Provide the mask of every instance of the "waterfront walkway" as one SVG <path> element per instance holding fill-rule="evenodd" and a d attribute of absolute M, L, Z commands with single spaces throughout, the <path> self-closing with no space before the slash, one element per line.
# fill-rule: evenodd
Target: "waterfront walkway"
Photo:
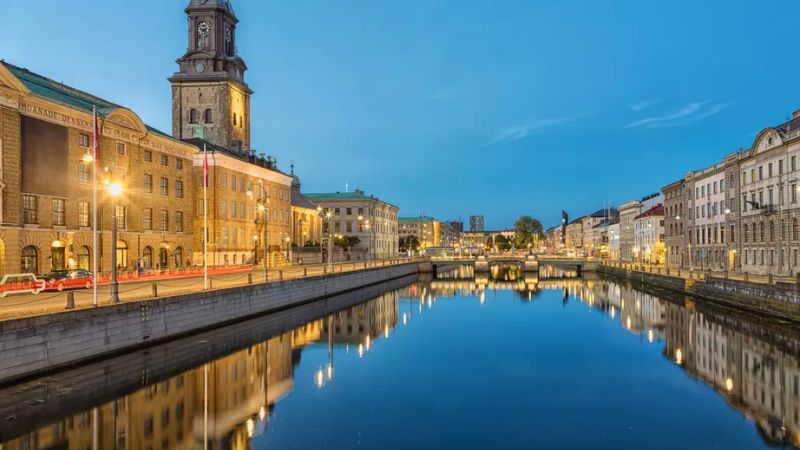
<path fill-rule="evenodd" d="M 68 297 L 73 296 L 75 309 L 89 308 L 93 307 L 93 290 L 89 288 L 60 292 L 46 291 L 35 294 L 25 294 L 11 295 L 0 299 L 0 321 L 49 314 L 66 310 Z M 119 285 L 120 302 L 144 301 L 160 297 L 186 294 L 203 290 L 204 278 L 201 271 L 188 274 L 166 277 L 122 278 Z M 209 281 L 211 291 L 249 285 L 266 283 L 264 269 L 246 267 L 210 270 Z M 269 270 L 267 276 L 269 282 L 325 275 L 329 271 L 327 263 L 314 265 L 292 266 Z M 337 263 L 333 265 L 333 273 L 349 272 L 410 262 L 410 259 L 388 259 L 384 260 L 361 261 Z M 110 286 L 106 284 L 98 284 L 98 298 L 100 306 L 110 305 Z"/>
<path fill-rule="evenodd" d="M 704 280 L 712 278 L 725 279 L 748 282 L 767 285 L 786 284 L 796 285 L 800 276 L 783 276 L 744 274 L 734 272 L 716 271 L 705 271 L 671 268 L 661 265 L 656 265 L 600 260 L 599 263 L 606 266 L 628 270 L 669 276 L 686 279 L 700 280 Z"/>

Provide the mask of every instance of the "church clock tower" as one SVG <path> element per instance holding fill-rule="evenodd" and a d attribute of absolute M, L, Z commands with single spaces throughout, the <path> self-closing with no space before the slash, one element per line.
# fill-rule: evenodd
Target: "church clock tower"
<path fill-rule="evenodd" d="M 188 17 L 188 50 L 177 62 L 180 68 L 170 79 L 172 86 L 173 116 L 173 136 L 179 139 L 203 137 L 212 144 L 235 150 L 247 150 L 250 146 L 250 96 L 252 92 L 244 81 L 244 74 L 247 68 L 243 60 L 237 55 L 236 42 L 236 27 L 238 22 L 229 0 L 191 0 L 185 11 Z"/>

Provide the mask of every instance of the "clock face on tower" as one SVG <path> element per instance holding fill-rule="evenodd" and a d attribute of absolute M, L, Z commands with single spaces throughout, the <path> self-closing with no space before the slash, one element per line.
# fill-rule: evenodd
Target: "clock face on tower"
<path fill-rule="evenodd" d="M 203 63 L 198 63 L 195 68 L 195 69 L 198 73 L 202 73 L 205 71 L 205 67 Z"/>
<path fill-rule="evenodd" d="M 208 47 L 209 43 L 210 26 L 208 22 L 203 21 L 198 24 L 197 31 L 197 49 L 204 49 Z"/>
<path fill-rule="evenodd" d="M 206 36 L 209 34 L 210 30 L 210 26 L 208 22 L 202 21 L 198 26 L 198 32 L 199 36 Z"/>

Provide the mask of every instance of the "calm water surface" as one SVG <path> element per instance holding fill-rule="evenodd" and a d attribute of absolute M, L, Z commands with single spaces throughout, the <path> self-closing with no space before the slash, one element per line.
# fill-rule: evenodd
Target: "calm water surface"
<path fill-rule="evenodd" d="M 800 331 L 790 325 L 765 322 L 684 299 L 661 299 L 609 281 L 566 278 L 559 271 L 541 273 L 551 279 L 527 278 L 517 272 L 500 270 L 491 279 L 474 279 L 469 272 L 446 272 L 441 279 L 417 282 L 355 306 L 295 323 L 303 315 L 287 314 L 271 321 L 266 319 L 163 349 L 156 347 L 131 359 L 95 365 L 0 391 L 4 423 L 0 428 L 0 449 L 299 449 L 506 448 L 755 449 L 800 446 Z M 248 336 L 260 336 L 262 340 L 247 342 Z"/>

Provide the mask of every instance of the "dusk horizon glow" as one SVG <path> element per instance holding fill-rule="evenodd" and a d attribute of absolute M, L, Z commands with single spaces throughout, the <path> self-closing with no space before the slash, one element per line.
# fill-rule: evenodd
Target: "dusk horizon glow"
<path fill-rule="evenodd" d="M 800 14 L 798 2 L 780 1 L 767 10 L 757 3 L 676 1 L 668 5 L 621 1 L 612 8 L 586 0 L 553 5 L 542 2 L 384 2 L 354 1 L 343 7 L 324 2 L 268 2 L 236 0 L 232 4 L 240 21 L 238 51 L 249 66 L 245 78 L 252 89 L 252 148 L 276 157 L 283 172 L 294 162 L 305 192 L 332 192 L 359 189 L 400 207 L 400 216 L 424 215 L 467 222 L 470 215 L 485 215 L 487 229 L 509 228 L 520 215 L 536 216 L 546 227 L 558 225 L 562 208 L 575 217 L 651 194 L 690 171 L 711 165 L 733 151 L 750 146 L 761 129 L 784 122 L 800 106 L 798 86 L 792 79 L 800 64 L 787 56 L 795 50 L 786 30 L 793 29 Z M 33 9 L 30 2 L 11 0 L 3 7 L 14 20 L 4 25 L 0 58 L 134 110 L 149 126 L 171 133 L 170 77 L 186 47 L 185 1 L 96 2 L 43 0 Z"/>

